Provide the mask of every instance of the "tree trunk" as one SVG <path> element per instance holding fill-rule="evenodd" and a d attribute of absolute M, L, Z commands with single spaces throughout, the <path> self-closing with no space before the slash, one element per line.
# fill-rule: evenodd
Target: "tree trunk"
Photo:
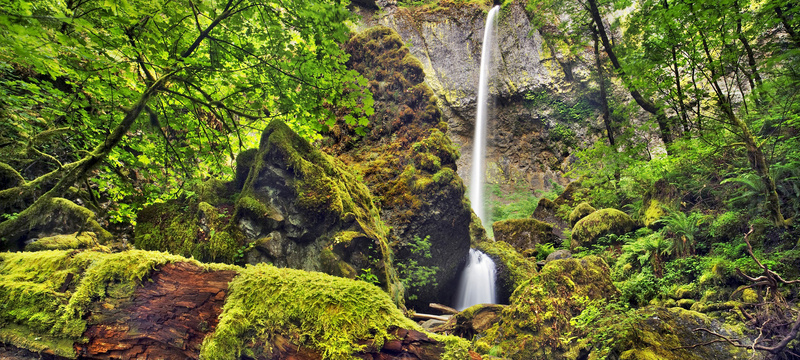
<path fill-rule="evenodd" d="M 597 0 L 588 0 L 589 8 L 592 19 L 597 29 L 605 50 L 615 69 L 619 73 L 627 87 L 631 95 L 639 106 L 650 114 L 654 115 L 659 126 L 661 141 L 662 139 L 669 152 L 669 146 L 672 142 L 671 132 L 668 120 L 663 110 L 653 102 L 644 98 L 634 86 L 628 81 L 627 76 L 613 50 L 613 48 L 605 29 L 597 4 Z"/>

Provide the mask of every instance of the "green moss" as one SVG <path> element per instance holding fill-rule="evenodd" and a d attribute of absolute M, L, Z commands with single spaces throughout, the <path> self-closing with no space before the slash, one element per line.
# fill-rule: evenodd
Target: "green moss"
<path fill-rule="evenodd" d="M 666 215 L 668 215 L 664 207 L 660 201 L 656 199 L 652 199 L 644 212 L 644 215 L 642 219 L 643 224 L 647 227 L 652 228 L 656 226 L 656 222 Z"/>
<path fill-rule="evenodd" d="M 508 271 L 510 279 L 513 285 L 512 291 L 535 275 L 537 271 L 536 263 L 523 256 L 510 245 L 504 242 L 496 241 L 485 241 L 477 245 L 478 249 L 491 256 L 500 260 Z"/>
<path fill-rule="evenodd" d="M 0 323 L 2 327 L 0 338 L 20 347 L 36 350 L 47 348 L 61 356 L 75 357 L 74 351 L 67 345 L 79 340 L 87 325 L 85 316 L 92 301 L 105 298 L 112 283 L 118 288 L 133 288 L 142 282 L 155 267 L 171 262 L 188 260 L 184 258 L 156 252 L 133 251 L 111 254 L 93 251 L 76 252 L 72 251 L 38 251 L 40 252 L 0 253 Z M 74 275 L 65 292 L 59 292 L 69 273 Z M 132 286 L 119 286 L 127 284 Z"/>
<path fill-rule="evenodd" d="M 511 304 L 503 310 L 501 320 L 486 332 L 484 339 L 486 347 L 499 347 L 503 357 L 514 359 L 530 359 L 555 358 L 566 350 L 561 339 L 566 335 L 575 336 L 577 332 L 569 320 L 578 315 L 586 308 L 590 301 L 613 297 L 617 292 L 610 278 L 608 265 L 601 259 L 592 255 L 580 259 L 567 259 L 548 262 L 542 270 L 516 289 L 511 297 Z"/>
<path fill-rule="evenodd" d="M 234 182 L 235 182 L 237 190 L 241 190 L 245 183 L 250 172 L 250 170 L 255 161 L 258 151 L 255 147 L 241 152 L 237 155 L 236 160 L 236 170 Z"/>
<path fill-rule="evenodd" d="M 610 234 L 621 235 L 633 230 L 635 225 L 632 219 L 626 213 L 611 208 L 598 210 L 578 221 L 573 228 L 572 233 L 573 247 L 581 246 L 586 247 L 591 245 L 602 236 Z"/>
<path fill-rule="evenodd" d="M 220 210 L 208 203 L 202 202 L 197 203 L 187 200 L 183 202 L 174 201 L 152 205 L 140 211 L 137 215 L 137 225 L 135 229 L 134 245 L 139 249 L 146 250 L 166 251 L 188 257 L 193 257 L 201 261 L 233 263 L 236 257 L 238 249 L 244 245 L 244 236 L 241 232 L 231 221 L 231 215 L 224 209 Z"/>
<path fill-rule="evenodd" d="M 392 326 L 414 329 L 419 329 L 418 325 L 403 316 L 387 295 L 373 285 L 318 273 L 278 268 L 263 264 L 246 267 L 230 284 L 228 297 L 215 332 L 206 338 L 202 346 L 201 357 L 207 359 L 234 359 L 240 356 L 246 345 L 268 340 L 276 335 L 298 340 L 300 346 L 309 347 L 318 352 L 326 359 L 352 359 L 354 353 L 360 349 L 359 340 L 371 339 L 379 345 L 389 338 L 387 330 Z"/>
<path fill-rule="evenodd" d="M 588 359 L 601 359 L 615 352 L 620 354 L 619 359 L 701 360 L 706 359 L 746 359 L 750 357 L 747 350 L 735 347 L 723 342 L 712 342 L 720 338 L 694 329 L 705 328 L 723 335 L 736 338 L 736 333 L 733 328 L 713 320 L 702 314 L 677 307 L 671 308 L 647 307 L 601 320 L 602 324 L 611 324 L 611 328 L 597 331 L 606 331 L 611 337 L 603 344 L 594 344 L 607 346 L 597 346 Z M 708 346 L 694 346 L 707 342 Z"/>
<path fill-rule="evenodd" d="M 574 226 L 579 220 L 585 217 L 595 211 L 597 210 L 586 202 L 582 202 L 575 207 L 569 215 L 568 219 L 570 226 Z"/>
<path fill-rule="evenodd" d="M 0 162 L 0 185 L 0 190 L 11 188 L 24 184 L 25 182 L 24 178 L 12 167 L 4 162 Z"/>
<path fill-rule="evenodd" d="M 99 243 L 96 234 L 92 232 L 84 232 L 82 233 L 76 233 L 65 235 L 58 235 L 41 238 L 30 244 L 25 247 L 25 251 L 55 250 L 78 249 L 82 249 L 89 248 Z"/>

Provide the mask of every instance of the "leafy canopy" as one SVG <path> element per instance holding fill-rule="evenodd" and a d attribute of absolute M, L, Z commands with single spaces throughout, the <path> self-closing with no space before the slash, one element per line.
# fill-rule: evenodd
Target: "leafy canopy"
<path fill-rule="evenodd" d="M 107 141 L 111 149 L 97 153 L 102 159 L 94 168 L 100 171 L 82 173 L 98 194 L 115 201 L 127 200 L 134 208 L 158 198 L 175 196 L 192 188 L 188 183 L 209 175 L 229 175 L 233 157 L 241 150 L 255 145 L 261 128 L 272 119 L 281 118 L 302 135 L 311 138 L 341 117 L 351 124 L 365 125 L 373 104 L 365 79 L 345 66 L 348 57 L 339 45 L 349 38 L 352 15 L 344 2 L 309 0 L 118 0 L 42 0 L 36 1 L 0 0 L 0 119 L 0 162 L 8 163 L 29 181 L 49 171 L 62 171 Z M 117 212 L 121 222 L 134 212 L 120 205 L 111 212 Z M 46 164 L 42 170 L 25 172 L 32 163 Z M 139 117 L 129 124 L 120 120 L 128 115 Z M 117 130 L 124 132 L 118 140 L 114 135 Z"/>

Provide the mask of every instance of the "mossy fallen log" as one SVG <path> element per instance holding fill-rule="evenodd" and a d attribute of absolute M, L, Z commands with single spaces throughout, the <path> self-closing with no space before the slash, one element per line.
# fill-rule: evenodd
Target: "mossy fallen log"
<path fill-rule="evenodd" d="M 371 284 L 312 272 L 280 268 L 264 264 L 244 268 L 230 265 L 206 264 L 166 253 L 136 250 L 117 253 L 53 250 L 55 251 L 0 253 L 0 342 L 57 358 L 147 358 L 232 359 L 242 358 L 269 359 L 350 359 L 360 357 L 399 358 L 411 354 L 421 359 L 467 358 L 468 343 L 463 339 L 422 333 L 419 326 L 404 316 L 385 292 Z"/>

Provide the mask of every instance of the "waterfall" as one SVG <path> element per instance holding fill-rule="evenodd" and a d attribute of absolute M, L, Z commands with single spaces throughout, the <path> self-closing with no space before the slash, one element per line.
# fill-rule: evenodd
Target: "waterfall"
<path fill-rule="evenodd" d="M 471 201 L 473 211 L 479 217 L 486 227 L 485 221 L 488 221 L 484 212 L 484 201 L 483 197 L 484 187 L 484 164 L 486 147 L 487 129 L 488 85 L 488 80 L 491 61 L 491 51 L 494 45 L 494 21 L 499 10 L 499 6 L 495 6 L 488 12 L 484 31 L 478 92 L 477 109 L 473 147 L 472 162 L 469 197 Z"/>
<path fill-rule="evenodd" d="M 460 311 L 477 304 L 492 303 L 496 303 L 495 281 L 496 275 L 496 269 L 495 264 L 491 258 L 485 254 L 475 249 L 469 249 L 469 258 L 461 276 L 455 302 L 455 309 Z"/>

